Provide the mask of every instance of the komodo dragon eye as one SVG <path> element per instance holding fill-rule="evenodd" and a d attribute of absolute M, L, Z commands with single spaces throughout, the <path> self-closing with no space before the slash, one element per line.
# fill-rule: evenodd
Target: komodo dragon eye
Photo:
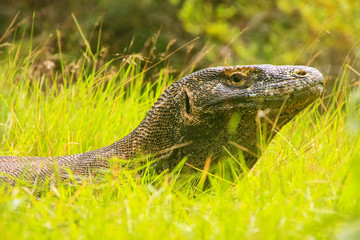
<path fill-rule="evenodd" d="M 230 76 L 230 81 L 231 79 L 232 84 L 237 85 L 244 85 L 246 83 L 247 77 L 247 76 L 240 73 L 235 73 Z"/>

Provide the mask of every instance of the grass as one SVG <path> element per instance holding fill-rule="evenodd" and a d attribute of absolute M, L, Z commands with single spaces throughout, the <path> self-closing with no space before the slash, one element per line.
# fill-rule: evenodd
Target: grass
<path fill-rule="evenodd" d="M 360 179 L 358 173 L 360 169 L 360 147 L 358 135 L 359 117 L 358 93 L 354 93 L 349 104 L 349 72 L 359 74 L 350 66 L 345 65 L 332 92 L 301 113 L 281 130 L 269 146 L 253 170 L 230 182 L 226 170 L 217 170 L 215 177 L 211 177 L 212 186 L 204 192 L 200 190 L 189 181 L 182 181 L 167 175 L 137 177 L 126 171 L 108 177 L 102 182 L 71 187 L 60 184 L 49 189 L 40 197 L 30 188 L 23 186 L 8 187 L 0 185 L 0 231 L 3 239 L 356 239 L 360 238 Z M 0 66 L 0 155 L 35 155 L 39 156 L 62 155 L 87 151 L 107 145 L 124 136 L 137 126 L 155 100 L 173 80 L 165 72 L 160 72 L 157 80 L 153 83 L 144 79 L 135 59 L 126 63 L 114 59 L 99 66 L 96 56 L 85 58 L 76 63 L 66 63 L 60 59 L 61 69 L 54 71 L 51 62 L 41 63 L 37 61 L 40 49 L 31 51 L 28 56 L 20 57 L 18 45 L 7 48 Z M 217 169 L 224 168 L 228 161 Z"/>

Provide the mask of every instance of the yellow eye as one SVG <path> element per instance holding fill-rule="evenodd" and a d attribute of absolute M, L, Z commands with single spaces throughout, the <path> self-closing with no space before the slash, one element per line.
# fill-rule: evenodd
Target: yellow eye
<path fill-rule="evenodd" d="M 235 73 L 230 76 L 230 80 L 231 80 L 233 84 L 240 85 L 244 84 L 246 81 L 246 79 L 247 77 L 239 73 Z"/>

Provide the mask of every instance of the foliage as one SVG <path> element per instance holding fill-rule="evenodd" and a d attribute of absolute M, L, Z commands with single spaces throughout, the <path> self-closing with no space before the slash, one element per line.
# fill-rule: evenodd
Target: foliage
<path fill-rule="evenodd" d="M 34 2 L 22 0 L 16 1 L 2 0 L 0 6 L 4 11 L 0 12 L 0 31 L 4 32 L 17 12 L 21 11 L 18 20 L 25 19 L 18 31 L 21 36 L 23 29 L 29 34 L 32 23 L 33 10 L 35 13 L 35 26 L 33 34 L 35 45 L 47 43 L 49 53 L 45 58 L 57 58 L 52 54 L 58 52 L 58 44 L 55 31 L 57 29 L 62 33 L 61 46 L 67 60 L 76 60 L 79 55 L 77 44 L 85 47 L 70 14 L 74 13 L 94 51 L 98 43 L 100 30 L 102 53 L 109 60 L 117 53 L 121 55 L 126 54 L 142 53 L 150 61 L 156 61 L 195 38 L 200 37 L 196 42 L 179 51 L 171 59 L 171 65 L 178 69 L 196 62 L 196 66 L 206 67 L 210 65 L 271 63 L 276 64 L 301 64 L 312 65 L 336 77 L 346 57 L 353 60 L 358 58 L 359 50 L 357 42 L 359 38 L 358 10 L 360 6 L 360 1 L 317 0 L 312 2 L 301 0 L 290 1 L 278 0 L 267 1 L 263 0 L 248 1 L 242 0 L 214 1 L 192 0 L 181 1 L 177 0 L 158 1 L 154 0 L 128 1 L 124 0 L 78 1 L 49 1 L 41 0 Z"/>

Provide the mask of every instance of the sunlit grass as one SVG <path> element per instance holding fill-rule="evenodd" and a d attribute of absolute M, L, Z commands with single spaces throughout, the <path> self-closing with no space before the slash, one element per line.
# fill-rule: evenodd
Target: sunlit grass
<path fill-rule="evenodd" d="M 351 115 L 356 125 L 358 106 L 349 106 L 348 72 L 352 69 L 345 66 L 338 79 L 339 83 L 328 97 L 321 99 L 300 114 L 281 130 L 269 146 L 254 169 L 234 180 L 221 170 L 216 171 L 216 176 L 210 177 L 211 185 L 205 192 L 196 187 L 191 180 L 175 177 L 178 173 L 155 176 L 137 176 L 126 170 L 107 175 L 104 181 L 71 187 L 64 184 L 53 186 L 40 196 L 33 189 L 20 186 L 14 187 L 0 186 L 0 232 L 3 239 L 31 238 L 36 239 L 225 239 L 323 239 L 360 237 L 358 219 L 360 212 L 359 200 L 360 194 L 360 181 L 358 175 L 360 154 L 359 139 L 356 132 L 349 132 L 348 122 Z M 46 156 L 71 154 L 92 150 L 109 144 L 123 137 L 138 125 L 156 99 L 173 80 L 160 71 L 157 82 L 148 81 L 140 74 L 141 70 L 134 62 L 129 64 L 116 60 L 97 67 L 91 59 L 72 64 L 62 62 L 60 71 L 36 71 L 36 51 L 23 58 L 18 56 L 15 48 L 7 53 L 7 60 L 2 61 L 0 67 L 0 155 Z"/>

